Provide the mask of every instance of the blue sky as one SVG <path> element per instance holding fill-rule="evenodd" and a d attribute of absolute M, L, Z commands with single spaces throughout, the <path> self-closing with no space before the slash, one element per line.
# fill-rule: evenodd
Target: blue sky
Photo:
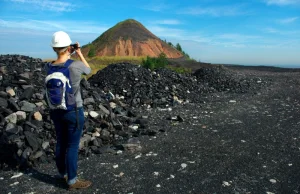
<path fill-rule="evenodd" d="M 184 1 L 156 0 L 152 1 L 138 0 L 118 0 L 110 1 L 90 0 L 86 1 L 80 0 L 0 0 L 0 54 L 20 54 L 42 58 L 56 57 L 50 46 L 51 36 L 56 31 L 62 30 L 69 33 L 73 42 L 78 41 L 82 44 L 91 42 L 105 31 L 119 22 L 130 18 L 138 21 L 161 39 L 180 44 L 185 52 L 198 61 L 214 63 L 224 63 L 250 65 L 300 66 L 300 0 L 192 0 Z"/>

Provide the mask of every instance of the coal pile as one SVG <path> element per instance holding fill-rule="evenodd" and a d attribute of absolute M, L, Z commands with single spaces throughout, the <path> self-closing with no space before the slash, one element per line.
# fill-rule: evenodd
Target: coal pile
<path fill-rule="evenodd" d="M 261 80 L 259 77 L 251 77 L 243 75 L 239 75 L 235 72 L 221 65 L 217 66 L 214 66 L 211 68 L 204 67 L 199 69 L 195 71 L 193 75 L 197 78 L 198 82 L 202 83 L 206 85 L 212 89 L 210 90 L 217 92 L 224 91 L 228 91 L 238 93 L 245 93 L 251 91 L 258 91 L 261 87 L 262 86 L 266 85 L 266 82 Z"/>
<path fill-rule="evenodd" d="M 150 105 L 153 107 L 166 107 L 166 105 L 171 105 L 178 99 L 183 99 L 188 100 L 189 98 L 195 101 L 199 100 L 195 97 L 202 93 L 204 88 L 197 84 L 197 81 L 194 77 L 181 75 L 167 69 L 161 69 L 153 72 L 143 67 L 126 63 L 120 64 L 113 64 L 98 72 L 89 79 L 90 84 L 96 87 L 110 90 L 111 92 L 120 96 L 124 96 L 126 103 L 133 106 Z"/>
<path fill-rule="evenodd" d="M 88 81 L 84 79 L 81 81 L 83 101 L 86 118 L 83 137 L 80 142 L 80 154 L 86 156 L 92 153 L 96 154 L 107 153 L 117 154 L 123 151 L 135 151 L 141 149 L 138 137 L 142 135 L 156 135 L 157 131 L 148 126 L 148 118 L 135 113 L 135 107 L 146 106 L 147 108 L 164 107 L 190 102 L 201 102 L 203 97 L 208 94 L 221 91 L 232 92 L 258 91 L 264 85 L 263 81 L 252 78 L 240 77 L 221 69 L 214 70 L 210 69 L 201 69 L 193 74 L 179 74 L 168 69 L 162 69 L 151 71 L 140 66 L 126 63 L 111 65 L 93 75 Z M 5 165 L 23 167 L 35 165 L 41 162 L 46 162 L 54 158 L 56 140 L 54 127 L 49 115 L 49 111 L 43 98 L 44 94 L 44 75 L 43 68 L 45 64 L 42 60 L 20 55 L 0 55 L 0 165 Z M 177 122 L 184 122 L 178 116 Z"/>
<path fill-rule="evenodd" d="M 43 85 L 45 76 L 43 70 L 44 63 L 41 60 L 19 55 L 0 55 L 0 162 L 1 166 L 24 167 L 34 165 L 40 162 L 46 162 L 54 158 L 56 140 L 55 139 L 55 130 L 53 124 L 50 119 L 49 111 L 43 98 L 44 94 L 44 89 Z M 139 140 L 134 137 L 141 135 L 156 135 L 152 131 L 148 131 L 147 123 L 147 118 L 137 115 L 121 102 L 111 97 L 110 93 L 100 92 L 96 92 L 94 88 L 90 87 L 88 82 L 83 79 L 81 83 L 86 117 L 83 136 L 80 142 L 80 154 L 86 156 L 92 152 L 96 154 L 107 153 L 119 153 L 125 150 L 135 151 L 141 149 Z"/>
<path fill-rule="evenodd" d="M 117 94 L 124 97 L 127 104 L 135 106 L 147 105 L 153 107 L 164 107 L 169 105 L 173 105 L 179 102 L 191 102 L 195 103 L 202 102 L 205 95 L 216 92 L 233 92 L 237 93 L 256 92 L 267 83 L 258 78 L 253 78 L 242 76 L 230 71 L 229 69 L 222 67 L 201 68 L 192 74 L 180 74 L 168 69 L 159 69 L 153 72 L 143 67 L 126 63 L 121 64 L 113 64 L 98 72 L 89 79 L 90 84 L 96 87 L 103 88 L 112 91 L 112 93 Z"/>

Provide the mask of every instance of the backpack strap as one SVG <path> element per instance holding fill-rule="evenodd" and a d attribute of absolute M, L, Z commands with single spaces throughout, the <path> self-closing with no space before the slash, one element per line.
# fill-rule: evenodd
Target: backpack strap
<path fill-rule="evenodd" d="M 68 67 L 67 68 L 71 65 L 74 60 L 69 59 L 64 63 L 64 67 Z"/>

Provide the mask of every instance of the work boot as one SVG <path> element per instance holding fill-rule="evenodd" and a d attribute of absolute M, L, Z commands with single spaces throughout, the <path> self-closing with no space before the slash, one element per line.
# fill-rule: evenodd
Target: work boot
<path fill-rule="evenodd" d="M 77 179 L 75 183 L 71 185 L 69 185 L 69 190 L 79 189 L 83 189 L 89 187 L 92 183 L 92 182 L 84 180 Z"/>

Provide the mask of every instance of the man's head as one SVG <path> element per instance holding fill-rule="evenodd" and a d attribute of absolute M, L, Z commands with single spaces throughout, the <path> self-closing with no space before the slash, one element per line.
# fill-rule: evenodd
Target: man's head
<path fill-rule="evenodd" d="M 71 50 L 70 46 L 72 42 L 68 34 L 62 31 L 58 31 L 53 34 L 52 39 L 51 45 L 53 49 L 57 54 L 58 55 L 62 55 L 66 53 L 67 53 L 67 51 L 71 52 Z"/>

